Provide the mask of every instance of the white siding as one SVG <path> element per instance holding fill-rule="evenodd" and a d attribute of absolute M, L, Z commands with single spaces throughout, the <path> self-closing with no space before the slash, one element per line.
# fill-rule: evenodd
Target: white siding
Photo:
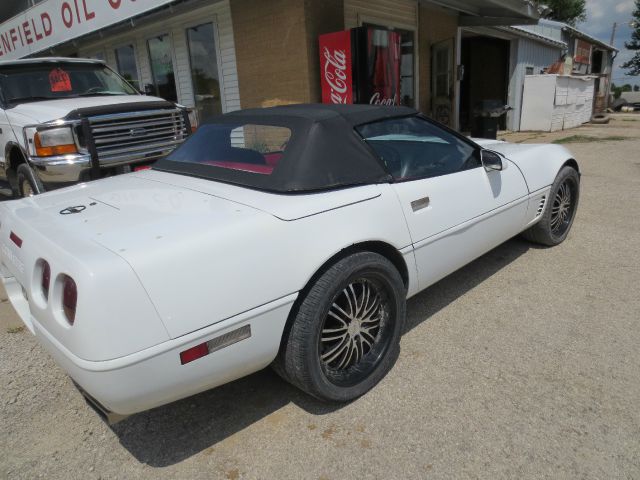
<path fill-rule="evenodd" d="M 509 97 L 509 103 L 514 109 L 508 116 L 507 129 L 514 131 L 519 131 L 522 109 L 522 100 L 526 71 L 527 67 L 533 67 L 533 74 L 540 74 L 542 69 L 550 66 L 559 60 L 562 52 L 560 47 L 554 47 L 532 40 L 524 38 L 512 41 L 512 59 L 513 71 L 510 78 Z"/>
<path fill-rule="evenodd" d="M 126 44 L 133 44 L 135 48 L 141 85 L 153 83 L 147 48 L 147 39 L 166 33 L 170 35 L 173 48 L 173 59 L 179 103 L 192 108 L 195 104 L 190 69 L 186 31 L 188 27 L 210 22 L 214 23 L 217 37 L 218 72 L 220 81 L 223 113 L 240 109 L 240 102 L 233 30 L 229 0 L 224 0 L 185 13 L 171 16 L 158 21 L 140 26 L 132 26 L 129 31 L 115 35 L 106 34 L 103 39 L 82 45 L 79 51 L 79 56 L 85 56 L 97 51 L 105 51 L 108 64 L 116 68 L 114 48 Z"/>

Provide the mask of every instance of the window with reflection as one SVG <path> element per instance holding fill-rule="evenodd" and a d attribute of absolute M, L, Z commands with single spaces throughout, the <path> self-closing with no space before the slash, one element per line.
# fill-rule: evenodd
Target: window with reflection
<path fill-rule="evenodd" d="M 357 127 L 357 131 L 379 156 L 396 181 L 406 181 L 439 176 L 479 167 L 481 164 L 474 145 L 431 122 L 419 117 L 398 118 L 367 124 Z"/>
<path fill-rule="evenodd" d="M 119 74 L 135 87 L 141 91 L 141 87 L 138 76 L 138 72 L 134 46 L 132 45 L 125 45 L 115 49 L 116 62 L 118 71 Z"/>
<path fill-rule="evenodd" d="M 168 34 L 163 34 L 148 40 L 148 48 L 153 80 L 153 94 L 167 100 L 177 102 L 177 95 L 175 75 L 173 66 L 171 40 Z"/>
<path fill-rule="evenodd" d="M 217 65 L 216 43 L 213 23 L 207 23 L 186 29 L 189 51 L 191 73 L 197 118 L 199 123 L 205 122 L 212 117 L 222 113 L 222 109 L 219 76 Z"/>

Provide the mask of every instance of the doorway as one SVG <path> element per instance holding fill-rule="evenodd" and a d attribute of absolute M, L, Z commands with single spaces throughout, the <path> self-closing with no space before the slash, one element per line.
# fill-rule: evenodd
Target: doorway
<path fill-rule="evenodd" d="M 497 100 L 504 105 L 508 104 L 510 53 L 511 42 L 503 39 L 480 35 L 464 31 L 461 46 L 461 58 L 464 69 L 464 75 L 460 85 L 460 129 L 464 132 L 471 131 L 474 119 L 474 110 L 480 102 L 487 100 Z M 506 115 L 500 118 L 499 129 L 506 129 Z"/>
<path fill-rule="evenodd" d="M 431 115 L 436 121 L 453 128 L 454 117 L 453 113 L 455 96 L 454 91 L 454 73 L 453 69 L 454 61 L 454 43 L 452 39 L 432 45 L 431 60 L 431 94 L 432 102 Z"/>

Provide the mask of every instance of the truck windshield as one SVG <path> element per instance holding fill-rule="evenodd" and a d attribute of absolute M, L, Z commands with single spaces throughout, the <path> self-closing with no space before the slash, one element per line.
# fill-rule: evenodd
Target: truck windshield
<path fill-rule="evenodd" d="M 5 104 L 13 105 L 33 101 L 70 98 L 86 96 L 117 95 L 134 95 L 138 93 L 135 89 L 108 67 L 99 63 L 47 62 L 40 64 L 17 64 L 0 66 L 0 93 Z"/>

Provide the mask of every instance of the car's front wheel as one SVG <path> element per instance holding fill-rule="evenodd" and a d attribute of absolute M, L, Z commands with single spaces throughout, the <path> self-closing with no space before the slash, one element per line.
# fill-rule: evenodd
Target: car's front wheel
<path fill-rule="evenodd" d="M 406 290 L 399 272 L 389 260 L 379 254 L 368 252 L 361 252 L 342 259 L 327 270 L 314 282 L 300 303 L 274 366 L 277 372 L 290 382 L 310 394 L 322 400 L 345 402 L 361 396 L 378 383 L 392 367 L 398 355 L 400 338 L 405 318 Z"/>
<path fill-rule="evenodd" d="M 540 221 L 521 235 L 533 242 L 548 246 L 554 246 L 563 242 L 568 235 L 576 215 L 580 193 L 580 178 L 578 172 L 570 166 L 565 166 L 558 174 L 551 188 L 545 210 Z"/>

